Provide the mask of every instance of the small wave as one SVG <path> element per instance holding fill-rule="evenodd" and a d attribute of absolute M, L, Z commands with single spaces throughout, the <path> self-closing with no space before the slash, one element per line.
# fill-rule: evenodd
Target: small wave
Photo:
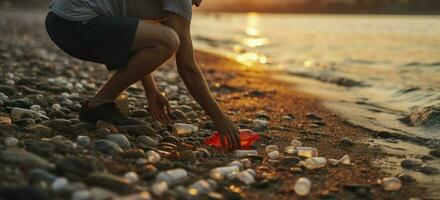
<path fill-rule="evenodd" d="M 287 72 L 291 75 L 300 76 L 302 77 L 314 79 L 322 82 L 329 83 L 344 87 L 361 87 L 366 86 L 365 84 L 361 82 L 347 77 L 343 77 L 333 73 L 325 72 L 315 72 L 296 70 L 291 70 Z"/>
<path fill-rule="evenodd" d="M 420 107 L 413 107 L 407 115 L 400 119 L 401 122 L 410 126 L 420 126 L 425 128 L 434 129 L 440 129 L 440 105 L 436 105 L 438 106 Z"/>
<path fill-rule="evenodd" d="M 412 62 L 401 65 L 404 67 L 433 67 L 440 66 L 440 61 L 438 62 L 426 62 L 428 63 L 422 62 Z"/>
<path fill-rule="evenodd" d="M 418 91 L 421 89 L 418 87 L 412 87 L 410 88 L 403 89 L 398 91 L 399 94 L 404 94 L 413 92 Z"/>
<path fill-rule="evenodd" d="M 355 59 L 347 59 L 346 61 L 350 63 L 357 64 L 371 65 L 378 64 L 386 64 L 390 62 L 385 61 L 379 61 L 371 60 Z"/>
<path fill-rule="evenodd" d="M 220 39 L 212 38 L 200 35 L 196 35 L 192 37 L 198 41 L 205 43 L 213 47 L 217 47 L 224 46 L 232 45 L 236 43 L 234 40 L 228 39 Z"/>

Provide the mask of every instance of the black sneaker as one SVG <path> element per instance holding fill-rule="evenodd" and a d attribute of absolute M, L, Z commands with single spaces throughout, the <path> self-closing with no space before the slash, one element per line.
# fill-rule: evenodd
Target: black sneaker
<path fill-rule="evenodd" d="M 87 102 L 84 102 L 80 110 L 79 115 L 79 119 L 82 121 L 90 123 L 95 123 L 100 120 L 105 121 L 111 123 L 116 126 L 126 126 L 143 124 L 143 122 L 123 115 L 122 113 L 115 103 L 106 103 L 94 108 L 89 108 L 88 103 L 89 105 L 89 101 L 85 101 Z"/>

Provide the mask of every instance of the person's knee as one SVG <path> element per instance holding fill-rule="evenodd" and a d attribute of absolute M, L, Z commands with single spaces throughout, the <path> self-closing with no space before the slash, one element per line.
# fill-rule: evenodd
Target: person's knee
<path fill-rule="evenodd" d="M 173 29 L 163 27 L 166 28 L 162 31 L 161 38 L 157 47 L 158 47 L 159 51 L 163 53 L 166 56 L 170 57 L 174 55 L 177 51 L 179 48 L 180 44 L 180 40 L 178 35 Z"/>

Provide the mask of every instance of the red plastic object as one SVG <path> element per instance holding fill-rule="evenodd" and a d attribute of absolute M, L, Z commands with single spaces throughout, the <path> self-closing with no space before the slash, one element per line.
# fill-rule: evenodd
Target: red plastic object
<path fill-rule="evenodd" d="M 242 129 L 244 130 L 239 130 L 240 136 L 241 149 L 242 148 L 249 148 L 255 141 L 259 140 L 259 135 L 251 130 L 247 129 Z M 220 136 L 218 132 L 217 131 L 211 136 L 206 138 L 205 141 L 206 144 L 211 146 L 218 147 L 223 147 L 223 145 L 221 143 Z M 226 147 L 228 143 L 226 139 L 225 141 L 226 145 Z"/>

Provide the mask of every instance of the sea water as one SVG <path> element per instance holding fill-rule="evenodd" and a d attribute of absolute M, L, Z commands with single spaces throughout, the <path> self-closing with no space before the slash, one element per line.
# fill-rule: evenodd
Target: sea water
<path fill-rule="evenodd" d="M 251 68 L 262 68 L 274 71 L 277 78 L 293 83 L 300 89 L 315 94 L 323 99 L 325 104 L 354 124 L 378 131 L 387 131 L 412 137 L 419 136 L 425 138 L 422 142 L 431 147 L 440 146 L 440 16 L 368 15 L 312 15 L 244 13 L 240 14 L 220 13 L 197 13 L 192 24 L 193 37 L 197 48 L 218 52 Z"/>

